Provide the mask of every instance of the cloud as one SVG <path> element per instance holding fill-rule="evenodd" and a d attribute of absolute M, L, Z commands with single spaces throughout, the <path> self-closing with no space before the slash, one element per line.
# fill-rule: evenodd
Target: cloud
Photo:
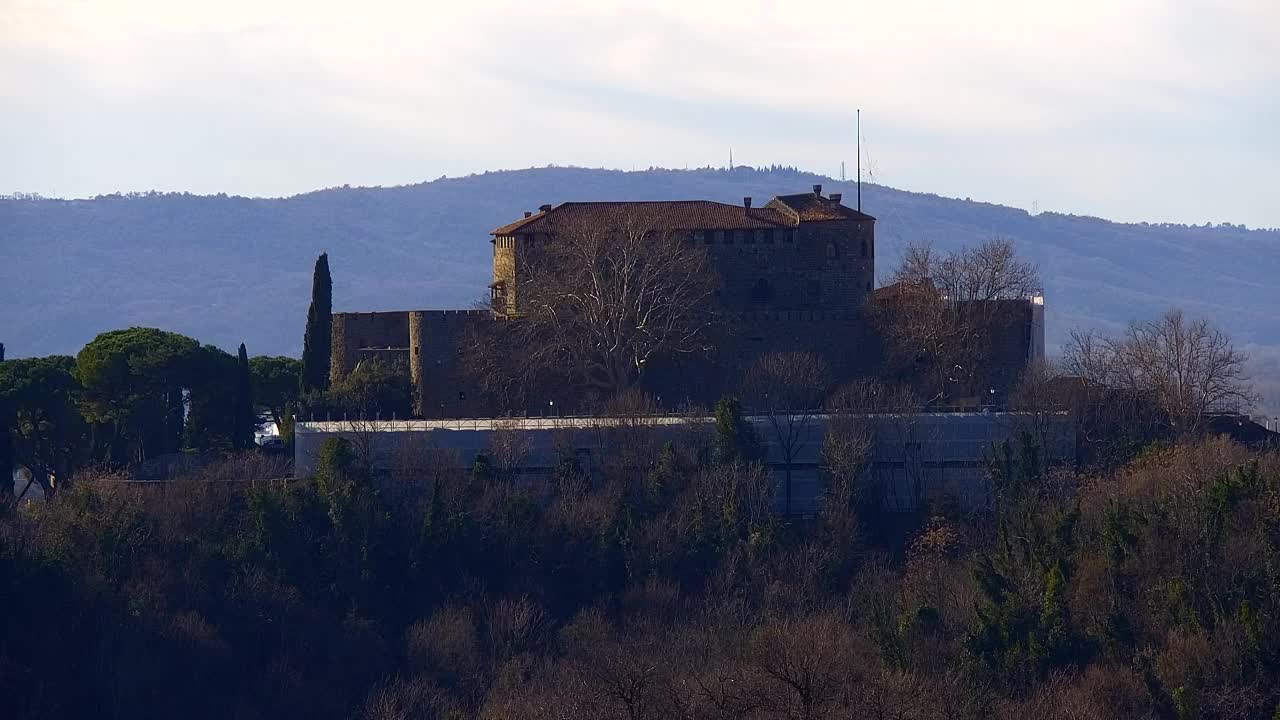
<path fill-rule="evenodd" d="M 198 150 L 183 153 L 186 169 L 167 167 L 164 156 L 142 157 L 130 168 L 85 175 L 70 167 L 0 169 L 0 185 L 39 190 L 55 184 L 93 193 L 165 176 L 188 187 L 274 194 L 340 182 L 406 182 L 447 173 L 553 162 L 616 166 L 720 163 L 731 144 L 745 163 L 791 162 L 834 173 L 841 159 L 850 160 L 854 109 L 866 108 L 884 179 L 914 188 L 975 194 L 970 185 L 1010 202 L 1030 187 L 1043 199 L 1083 203 L 1078 209 L 1124 217 L 1174 218 L 1200 194 L 1170 186 L 1170 160 L 1195 147 L 1193 176 L 1225 161 L 1241 183 L 1257 183 L 1274 164 L 1278 143 L 1257 118 L 1280 112 L 1280 56 L 1270 44 L 1280 26 L 1280 5 L 1270 0 L 1080 0 L 1070 3 L 909 1 L 881 2 L 662 0 L 403 2 L 76 0 L 0 0 L 0 99 L 20 107 L 0 128 L 30 146 L 76 145 L 86 158 L 104 152 L 92 124 L 96 115 L 145 137 L 162 118 L 202 138 L 227 126 L 221 151 L 272 164 L 316 168 L 305 156 L 335 151 L 322 177 L 278 171 L 229 176 L 205 173 Z M 1213 200 L 1221 218 L 1278 226 L 1280 217 L 1248 191 L 1235 198 L 1225 192 Z M 1127 206 L 1115 196 L 1136 195 L 1144 173 L 1172 197 Z M 291 123 L 299 128 L 298 141 L 280 142 Z M 1123 158 L 1125 171 L 1117 172 L 1107 158 Z"/>

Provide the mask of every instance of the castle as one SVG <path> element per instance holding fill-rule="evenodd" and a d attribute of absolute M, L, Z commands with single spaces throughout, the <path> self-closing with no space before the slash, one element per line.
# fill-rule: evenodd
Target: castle
<path fill-rule="evenodd" d="M 884 352 L 862 309 L 875 293 L 875 218 L 843 204 L 840 193 L 824 195 L 820 184 L 807 193 L 777 196 L 758 208 L 749 196 L 739 205 L 705 201 L 622 202 L 571 202 L 544 206 L 492 231 L 493 275 L 490 310 L 430 310 L 333 314 L 330 380 L 345 378 L 362 361 L 378 359 L 407 366 L 414 390 L 416 411 L 424 417 L 477 416 L 487 411 L 462 369 L 458 348 L 467 330 L 519 315 L 522 260 L 530 249 L 553 240 L 561 229 L 585 224 L 607 227 L 623 212 L 642 212 L 654 229 L 705 246 L 710 267 L 720 275 L 719 305 L 728 321 L 711 357 L 674 360 L 648 370 L 643 383 L 668 406 L 707 405 L 731 391 L 750 361 L 769 350 L 808 351 L 824 356 L 837 379 L 848 379 L 881 373 Z M 1028 306 L 996 343 L 1010 377 L 1043 351 L 1043 307 Z"/>

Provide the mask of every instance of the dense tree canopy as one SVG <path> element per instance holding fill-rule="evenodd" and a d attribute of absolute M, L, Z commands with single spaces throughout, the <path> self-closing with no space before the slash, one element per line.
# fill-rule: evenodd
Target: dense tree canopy
<path fill-rule="evenodd" d="M 301 379 L 302 363 L 298 359 L 280 356 L 256 356 L 249 359 L 252 387 L 252 395 L 257 406 L 261 411 L 269 412 L 276 423 L 281 424 L 286 414 L 287 408 L 298 401 Z"/>
<path fill-rule="evenodd" d="M 98 431 L 99 453 L 114 461 L 138 460 L 158 454 L 176 451 L 181 444 L 184 420 L 184 388 L 190 386 L 207 359 L 200 351 L 199 343 L 184 336 L 151 328 L 132 328 L 102 333 L 83 348 L 76 357 L 76 374 L 83 389 L 84 418 Z"/>
<path fill-rule="evenodd" d="M 12 451 L 11 461 L 30 470 L 34 481 L 40 484 L 48 496 L 53 494 L 57 481 L 69 479 L 71 471 L 85 456 L 87 449 L 87 428 L 80 411 L 81 386 L 75 374 L 75 359 L 64 356 L 12 360 L 0 363 L 0 420 L 6 433 L 0 434 L 7 442 L 6 450 Z M 0 467 L 0 482 L 9 483 L 9 467 Z"/>

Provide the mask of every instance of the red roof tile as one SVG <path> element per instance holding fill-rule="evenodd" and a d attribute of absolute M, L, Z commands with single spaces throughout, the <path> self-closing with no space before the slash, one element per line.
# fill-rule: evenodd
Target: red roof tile
<path fill-rule="evenodd" d="M 615 202 L 565 202 L 551 209 L 497 228 L 490 234 L 501 235 L 554 232 L 558 229 L 583 223 L 587 224 L 612 226 L 634 221 L 651 230 L 745 229 L 764 229 L 795 226 L 795 221 L 781 211 L 771 208 L 751 208 L 708 201 L 689 201 Z"/>
<path fill-rule="evenodd" d="M 790 211 L 801 222 L 832 220 L 875 220 L 872 216 L 846 206 L 835 200 L 813 193 L 777 196 L 764 207 Z"/>

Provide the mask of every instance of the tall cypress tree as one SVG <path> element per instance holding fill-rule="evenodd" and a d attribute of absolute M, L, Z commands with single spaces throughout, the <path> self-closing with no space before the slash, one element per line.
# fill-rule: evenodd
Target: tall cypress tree
<path fill-rule="evenodd" d="M 232 440 L 234 447 L 241 449 L 254 447 L 256 420 L 252 396 L 250 370 L 246 347 L 242 342 L 239 347 L 236 382 Z"/>
<path fill-rule="evenodd" d="M 327 389 L 329 377 L 332 312 L 332 284 L 328 262 L 327 253 L 321 253 L 316 262 L 313 277 L 312 298 L 308 313 L 306 329 L 304 337 L 303 366 L 301 389 L 304 393 L 312 391 Z"/>

